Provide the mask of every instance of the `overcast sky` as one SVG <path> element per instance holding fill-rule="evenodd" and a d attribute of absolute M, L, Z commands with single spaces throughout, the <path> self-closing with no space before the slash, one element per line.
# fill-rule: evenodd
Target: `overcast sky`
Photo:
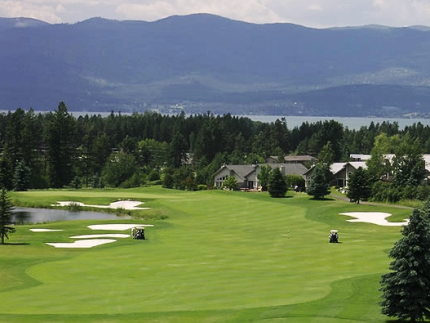
<path fill-rule="evenodd" d="M 256 23 L 294 23 L 310 27 L 321 28 L 337 26 L 356 26 L 370 24 L 377 24 L 391 26 L 430 25 L 430 0 L 0 0 L 0 17 L 29 17 L 38 19 L 51 23 L 73 23 L 93 17 L 100 17 L 119 20 L 138 20 L 153 21 L 173 15 L 185 15 L 195 13 L 210 13 L 238 20 Z"/>

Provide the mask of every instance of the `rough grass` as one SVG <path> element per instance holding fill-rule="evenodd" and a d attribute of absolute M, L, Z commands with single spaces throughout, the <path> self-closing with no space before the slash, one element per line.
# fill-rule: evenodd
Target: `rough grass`
<path fill-rule="evenodd" d="M 388 251 L 400 236 L 400 228 L 346 222 L 349 217 L 338 215 L 342 212 L 373 211 L 393 213 L 393 221 L 400 221 L 409 216 L 412 211 L 388 206 L 357 205 L 331 199 L 313 201 L 305 194 L 290 193 L 289 198 L 273 199 L 266 193 L 251 193 L 214 191 L 182 192 L 157 188 L 146 188 L 133 190 L 43 191 L 13 193 L 12 197 L 21 203 L 38 203 L 43 207 L 61 199 L 93 204 L 108 204 L 119 198 L 140 200 L 153 209 L 134 212 L 143 219 L 145 211 L 158 212 L 169 217 L 164 220 L 150 220 L 155 226 L 146 230 L 147 241 L 121 239 L 114 243 L 89 249 L 58 249 L 45 245 L 45 242 L 69 242 L 69 236 L 96 233 L 86 228 L 95 221 L 70 221 L 19 227 L 5 246 L 0 246 L 0 322 L 224 322 L 254 322 L 269 323 L 292 322 L 387 322 L 378 308 L 380 275 L 388 270 Z M 334 228 L 339 230 L 341 244 L 328 244 L 328 232 Z M 31 233 L 29 227 L 60 228 L 63 232 Z M 148 220 L 119 220 L 122 224 Z"/>

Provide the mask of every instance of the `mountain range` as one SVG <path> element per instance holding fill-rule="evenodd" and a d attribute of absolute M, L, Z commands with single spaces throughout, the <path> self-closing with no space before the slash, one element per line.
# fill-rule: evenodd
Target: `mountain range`
<path fill-rule="evenodd" d="M 215 113 L 328 116 L 430 117 L 430 28 L 423 26 L 396 28 L 375 25 L 341 28 L 315 29 L 286 23 L 272 24 L 252 24 L 207 14 L 196 14 L 185 16 L 174 16 L 153 22 L 137 21 L 120 21 L 95 18 L 73 24 L 52 24 L 28 18 L 0 18 L 0 110 L 14 110 L 19 107 L 45 111 L 54 109 L 63 100 L 71 111 L 120 111 L 129 112 L 151 110 L 170 112 L 200 113 L 210 111 Z"/>

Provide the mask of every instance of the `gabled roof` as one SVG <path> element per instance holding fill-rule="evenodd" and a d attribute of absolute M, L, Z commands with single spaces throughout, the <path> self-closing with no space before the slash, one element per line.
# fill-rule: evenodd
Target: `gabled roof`
<path fill-rule="evenodd" d="M 266 164 L 269 166 L 273 169 L 274 168 L 281 168 L 284 175 L 302 175 L 306 173 L 308 169 L 303 165 L 300 163 L 287 163 L 283 164 L 277 163 L 279 164 Z"/>
<path fill-rule="evenodd" d="M 227 169 L 236 173 L 239 178 L 244 179 L 246 178 L 246 176 L 253 172 L 256 166 L 254 165 L 223 165 L 215 174 L 215 176 L 221 171 L 224 169 Z"/>
<path fill-rule="evenodd" d="M 342 170 L 348 165 L 351 165 L 354 169 L 358 169 L 360 167 L 364 168 L 362 169 L 367 169 L 367 167 L 366 162 L 362 161 L 360 162 L 342 162 L 334 163 L 330 166 L 330 170 L 333 174 L 337 174 L 338 173 Z M 316 166 L 313 166 L 302 175 L 305 175 L 311 172 L 315 167 Z"/>

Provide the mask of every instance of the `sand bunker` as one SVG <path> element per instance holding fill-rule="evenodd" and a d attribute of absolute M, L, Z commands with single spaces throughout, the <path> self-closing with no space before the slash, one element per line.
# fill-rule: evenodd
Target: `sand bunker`
<path fill-rule="evenodd" d="M 48 229 L 29 229 L 30 231 L 35 232 L 55 232 L 62 231 L 64 230 Z"/>
<path fill-rule="evenodd" d="M 121 208 L 127 210 L 141 210 L 150 209 L 148 208 L 136 207 L 139 205 L 143 204 L 143 202 L 137 201 L 118 201 L 114 202 L 109 205 L 87 205 L 83 203 L 79 202 L 71 201 L 58 201 L 57 204 L 53 204 L 52 206 L 68 206 L 72 204 L 74 204 L 85 207 L 107 208 L 116 209 Z"/>
<path fill-rule="evenodd" d="M 131 236 L 127 234 L 95 234 L 93 235 L 82 235 L 69 237 L 72 239 L 83 239 L 100 238 L 128 238 Z"/>
<path fill-rule="evenodd" d="M 45 244 L 53 246 L 56 248 L 92 248 L 92 247 L 104 244 L 115 242 L 117 240 L 109 239 L 91 239 L 89 240 L 79 240 L 72 243 L 47 243 Z"/>
<path fill-rule="evenodd" d="M 100 225 L 91 225 L 87 227 L 91 229 L 92 230 L 106 230 L 123 231 L 128 230 L 134 227 L 153 227 L 153 225 L 139 224 L 102 224 Z"/>
<path fill-rule="evenodd" d="M 385 219 L 390 216 L 392 215 L 390 213 L 376 212 L 351 212 L 349 213 L 340 213 L 341 215 L 345 215 L 356 218 L 357 219 L 347 220 L 349 222 L 361 222 L 370 223 L 383 226 L 403 226 L 408 224 L 409 220 L 405 218 L 405 222 L 389 222 Z"/>

